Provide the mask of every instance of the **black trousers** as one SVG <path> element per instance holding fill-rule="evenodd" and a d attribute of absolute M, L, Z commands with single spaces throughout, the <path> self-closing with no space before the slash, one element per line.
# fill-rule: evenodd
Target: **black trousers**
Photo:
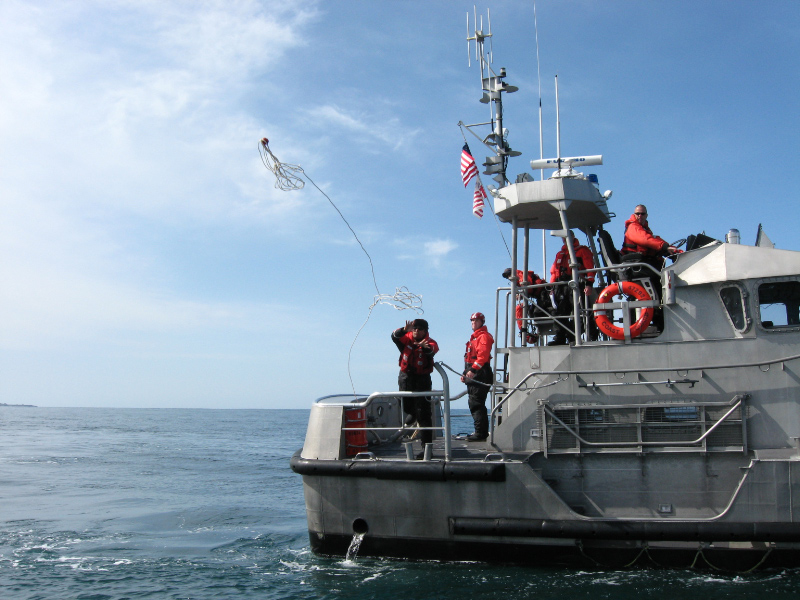
<path fill-rule="evenodd" d="M 409 398 L 401 398 L 404 412 L 414 418 L 420 427 L 432 427 L 432 404 L 429 397 L 413 397 Z M 417 374 L 400 372 L 398 378 L 398 383 L 399 391 L 408 391 L 415 392 L 428 391 L 432 390 L 432 382 L 430 374 Z M 433 439 L 433 430 L 424 430 L 420 432 L 422 444 L 432 443 Z"/>
<path fill-rule="evenodd" d="M 556 299 L 557 307 L 554 314 L 561 317 L 572 316 L 574 312 L 572 290 L 567 287 L 562 287 L 560 294 Z M 574 341 L 574 330 L 575 326 L 574 319 L 561 319 L 560 323 L 569 329 L 566 331 L 560 327 L 556 329 L 555 340 L 563 340 Z M 586 339 L 592 341 L 598 339 L 598 330 L 594 318 L 589 318 L 584 332 Z M 582 301 L 582 308 L 587 305 L 592 306 L 590 301 L 581 291 Z M 582 283 L 581 290 L 587 284 Z"/>
<path fill-rule="evenodd" d="M 474 381 L 483 383 L 488 385 L 481 385 L 474 383 L 466 383 L 468 394 L 468 406 L 474 421 L 475 434 L 480 437 L 484 437 L 488 436 L 489 422 L 486 401 L 490 388 L 489 386 L 493 383 L 493 374 L 490 366 L 488 363 L 479 370 L 474 378 Z M 466 365 L 465 372 L 469 369 L 470 365 Z"/>

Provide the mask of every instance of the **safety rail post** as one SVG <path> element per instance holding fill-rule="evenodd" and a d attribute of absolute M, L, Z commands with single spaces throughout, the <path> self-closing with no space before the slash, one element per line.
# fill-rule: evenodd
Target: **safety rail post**
<path fill-rule="evenodd" d="M 445 462 L 452 461 L 451 429 L 450 416 L 450 403 L 449 380 L 440 362 L 435 362 L 434 367 L 442 378 L 444 430 Z"/>
<path fill-rule="evenodd" d="M 582 325 L 580 317 L 580 300 L 583 292 L 580 289 L 579 270 L 582 265 L 579 264 L 573 245 L 574 235 L 569 226 L 566 211 L 569 205 L 569 201 L 560 202 L 557 207 L 565 236 L 565 244 L 570 258 L 571 278 L 570 286 L 572 294 L 572 308 L 574 323 L 574 329 L 575 345 L 578 346 L 582 344 L 581 336 L 582 332 Z"/>
<path fill-rule="evenodd" d="M 523 270 L 522 285 L 528 285 L 529 255 L 529 243 L 530 227 L 526 225 L 524 229 Z M 529 316 L 529 310 L 528 301 L 524 298 L 523 303 L 522 319 L 523 327 L 527 330 L 528 324 L 527 320 Z M 527 334 L 521 334 L 521 346 L 526 347 L 527 345 Z M 513 306 L 516 308 L 516 298 Z M 512 276 L 516 277 L 515 272 Z M 523 291 L 523 299 L 525 295 Z"/>
<path fill-rule="evenodd" d="M 511 293 L 512 307 L 516 306 L 517 284 L 518 244 L 518 235 L 517 218 L 515 214 L 512 218 L 512 252 Z M 508 346 L 512 348 L 516 346 L 516 324 L 515 319 L 511 319 L 511 322 L 507 330 L 509 337 Z"/>

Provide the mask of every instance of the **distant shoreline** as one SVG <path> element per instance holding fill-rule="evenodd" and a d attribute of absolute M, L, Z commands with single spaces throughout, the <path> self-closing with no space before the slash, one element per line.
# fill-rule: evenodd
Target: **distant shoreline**
<path fill-rule="evenodd" d="M 36 407 L 35 405 L 23 404 L 9 404 L 0 402 L 0 407 Z"/>

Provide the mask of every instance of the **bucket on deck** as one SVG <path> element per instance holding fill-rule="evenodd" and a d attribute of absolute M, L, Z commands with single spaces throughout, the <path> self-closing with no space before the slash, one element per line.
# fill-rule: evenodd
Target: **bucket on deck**
<path fill-rule="evenodd" d="M 345 410 L 345 428 L 364 428 L 359 430 L 351 430 L 345 431 L 346 456 L 354 456 L 358 453 L 366 450 L 368 446 L 366 428 L 366 408 L 351 408 Z"/>

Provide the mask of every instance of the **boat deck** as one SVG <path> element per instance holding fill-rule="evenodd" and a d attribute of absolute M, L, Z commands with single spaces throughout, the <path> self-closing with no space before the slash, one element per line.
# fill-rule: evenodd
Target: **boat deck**
<path fill-rule="evenodd" d="M 499 454 L 498 450 L 492 447 L 488 440 L 481 442 L 468 442 L 462 439 L 452 439 L 451 444 L 452 460 L 483 460 L 490 454 Z M 390 460 L 394 459 L 405 460 L 406 456 L 405 444 L 409 440 L 404 440 L 378 445 L 370 445 L 367 451 L 372 453 L 379 459 Z M 431 460 L 445 460 L 445 439 L 437 436 L 433 443 L 433 450 Z M 413 452 L 415 456 L 424 451 L 420 440 L 413 440 Z"/>
<path fill-rule="evenodd" d="M 465 438 L 472 429 L 472 420 L 470 416 L 456 415 L 452 420 L 453 433 L 451 441 L 451 457 L 453 461 L 463 460 L 474 461 L 484 461 L 488 455 L 497 455 L 501 452 L 490 444 L 490 439 L 480 442 L 468 442 Z M 409 431 L 409 435 L 403 437 L 394 442 L 372 443 L 375 439 L 370 435 L 370 444 L 366 450 L 374 454 L 376 458 L 384 460 L 406 460 L 406 451 L 405 444 L 410 441 L 413 445 L 413 455 L 416 456 L 424 450 L 422 443 L 419 439 L 409 439 L 413 432 Z M 445 438 L 439 434 L 433 441 L 432 461 L 445 460 Z"/>

